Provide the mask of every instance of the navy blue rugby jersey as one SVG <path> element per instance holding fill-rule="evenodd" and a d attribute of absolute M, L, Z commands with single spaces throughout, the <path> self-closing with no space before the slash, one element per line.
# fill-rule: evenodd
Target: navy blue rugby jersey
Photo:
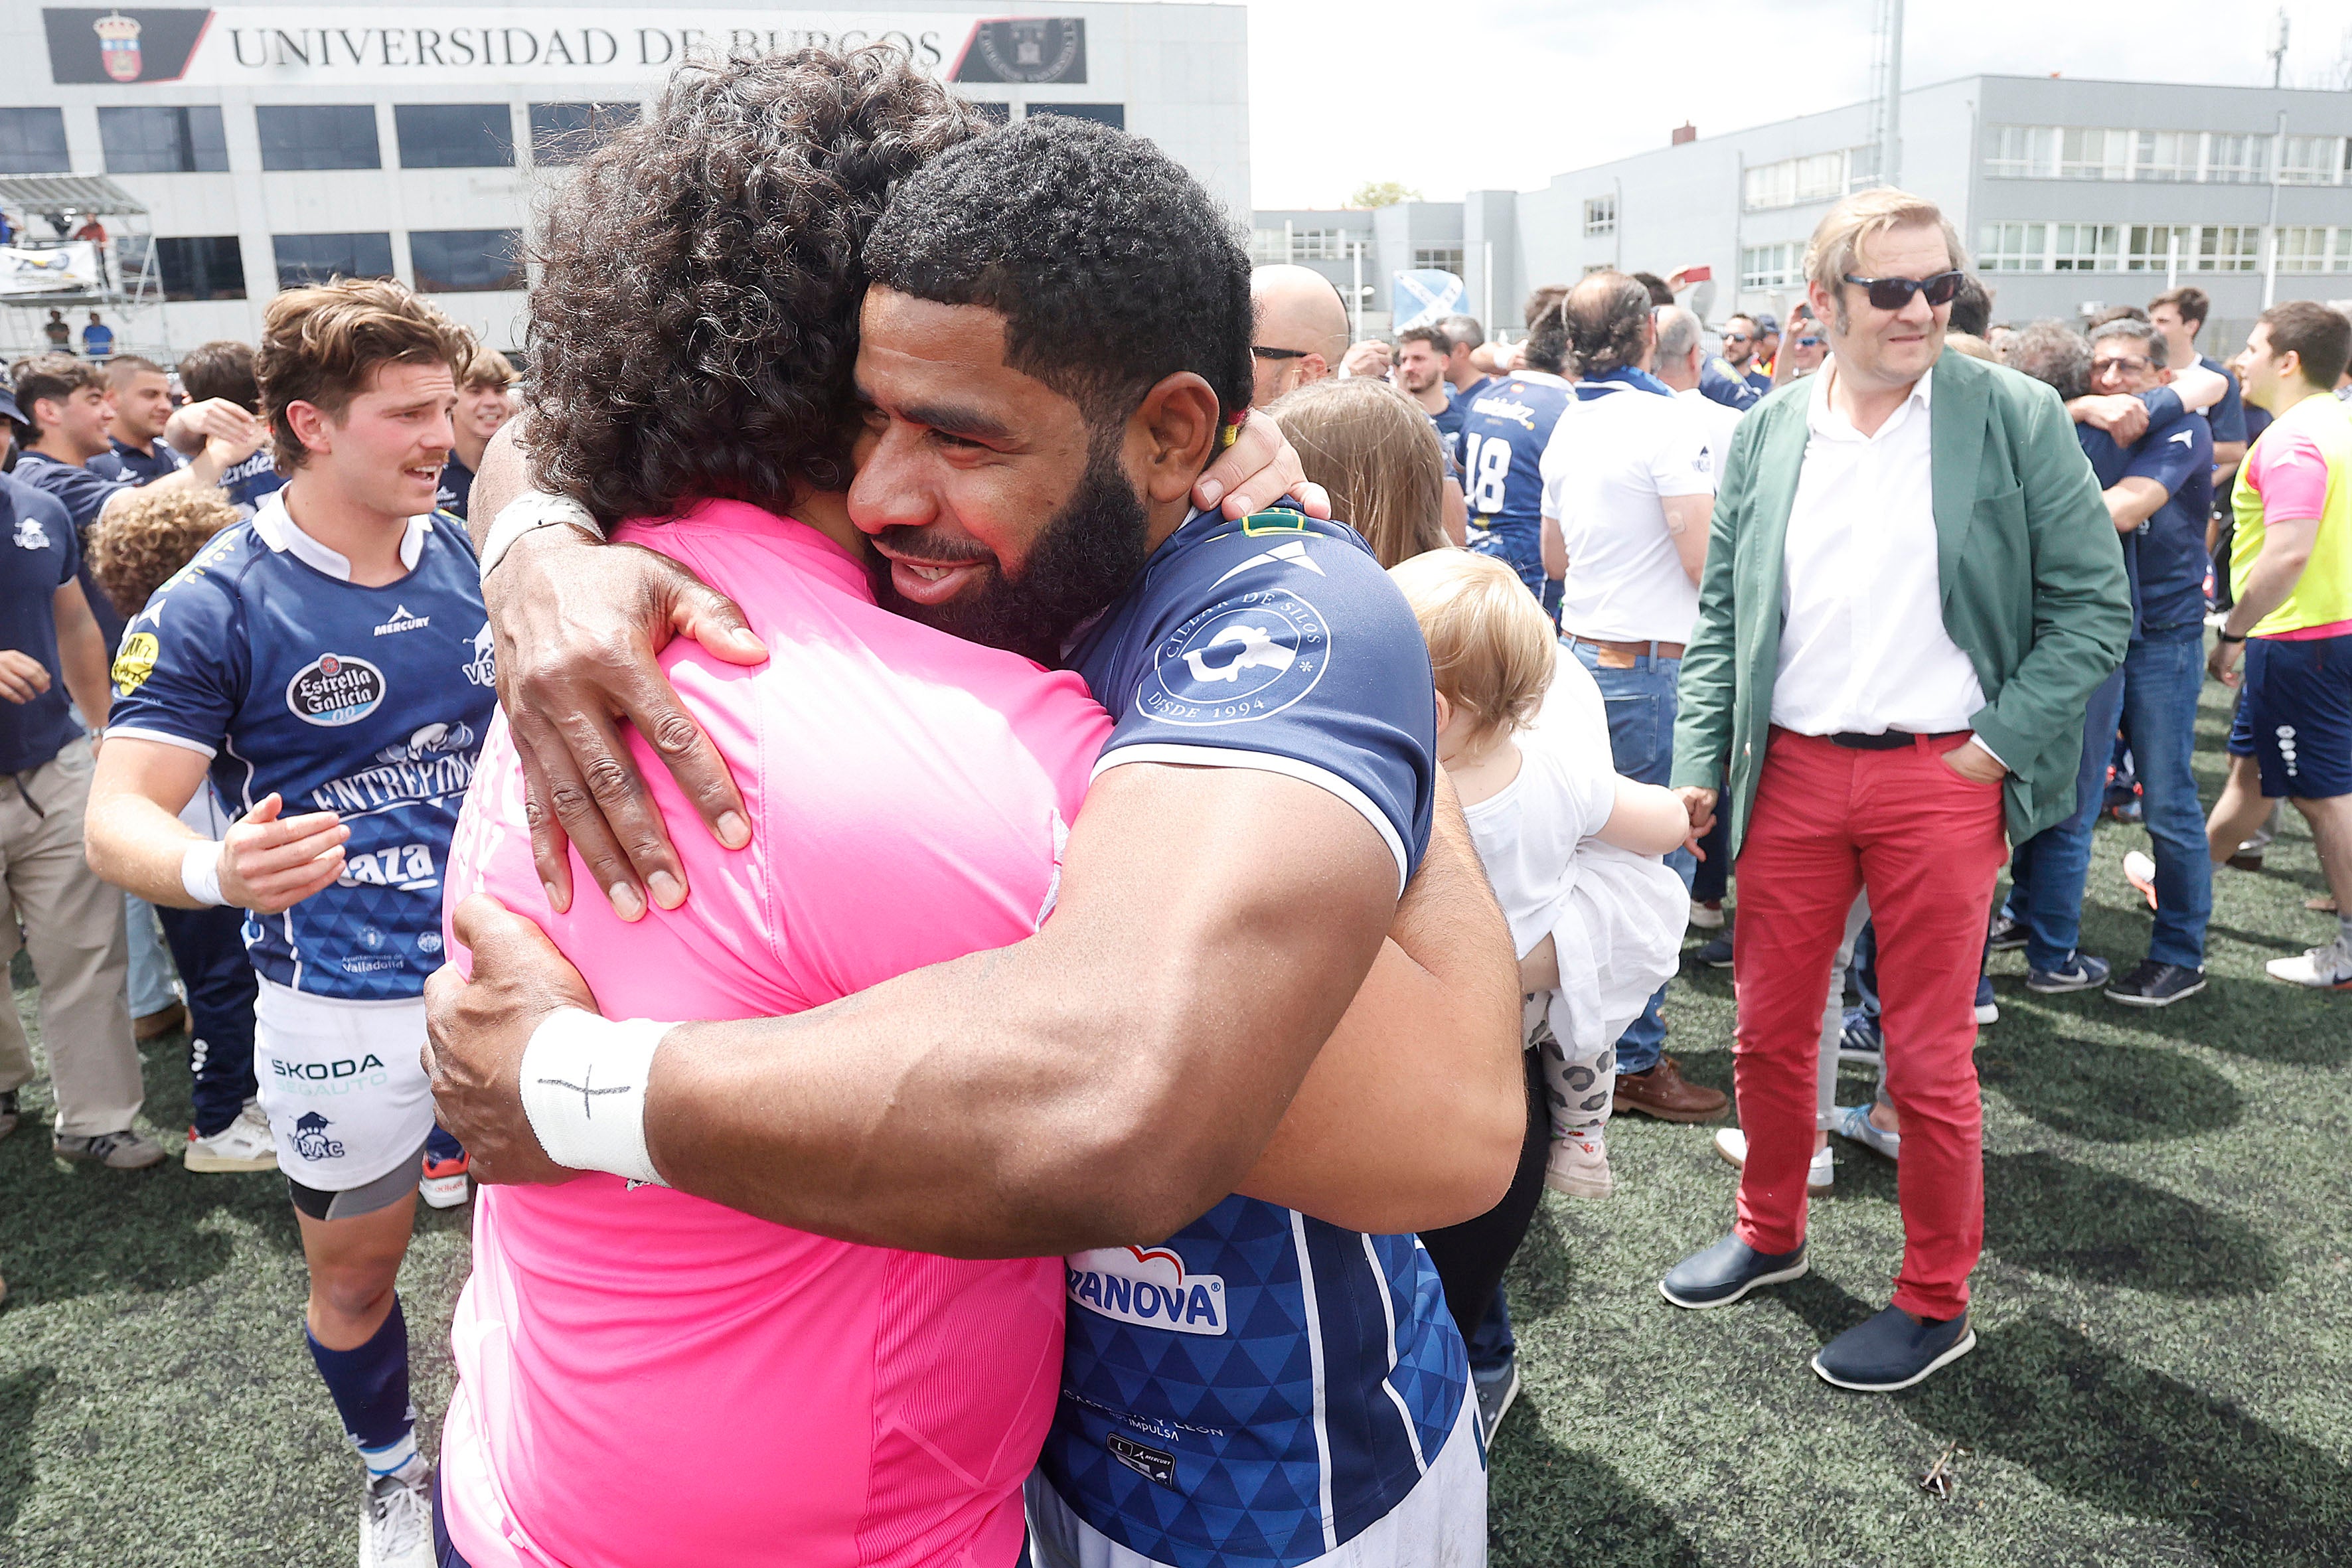
<path fill-rule="evenodd" d="M 1545 581 L 1539 554 L 1542 498 L 1541 455 L 1559 417 L 1571 400 L 1572 389 L 1563 378 L 1540 372 L 1524 371 L 1495 380 L 1471 396 L 1462 427 L 1461 461 L 1468 509 L 1467 541 L 1470 549 L 1499 557 L 1515 568 L 1532 591 L 1541 594 Z"/>
<path fill-rule="evenodd" d="M 463 531 L 446 519 L 411 519 L 401 548 L 408 574 L 381 588 L 349 583 L 347 562 L 294 527 L 280 496 L 268 496 L 254 519 L 219 533 L 130 623 L 112 669 L 116 695 L 107 733 L 184 746 L 211 757 L 210 778 L 230 810 L 240 815 L 272 791 L 285 796 L 284 815 L 334 809 L 351 829 L 343 877 L 281 914 L 247 919 L 244 934 L 251 962 L 264 977 L 308 994 L 353 1001 L 415 997 L 441 961 L 441 881 L 455 826 L 495 705 L 490 637 L 475 556 Z"/>
<path fill-rule="evenodd" d="M 153 440 L 151 450 L 143 452 L 117 437 L 110 440 L 111 451 L 90 459 L 86 467 L 103 477 L 142 486 L 167 476 L 186 466 L 186 459 L 160 437 Z"/>
<path fill-rule="evenodd" d="M 1450 1434 L 1465 1397 L 1466 1357 L 1427 1254 L 1413 1236 L 1365 1237 L 1255 1199 L 1232 1196 L 1159 1246 L 1087 1251 L 1066 1259 L 1069 1315 L 1062 1398 L 1041 1461 L 1057 1493 L 1088 1523 L 1134 1552 L 1176 1565 L 1244 1563 L 1286 1568 L 1329 1552 L 1388 1513 L 1414 1487 Z M 1318 783 L 1364 813 L 1397 856 L 1402 886 L 1427 847 L 1435 766 L 1433 689 L 1425 647 L 1408 606 L 1359 537 L 1344 526 L 1283 510 L 1235 522 L 1197 514 L 1154 552 L 1136 586 L 1081 636 L 1069 660 L 1116 721 L 1097 772 L 1138 760 L 1263 768 Z"/>
<path fill-rule="evenodd" d="M 277 470 L 274 448 L 268 442 L 247 458 L 224 472 L 219 482 L 226 497 L 246 519 L 256 515 L 263 501 L 284 486 L 287 479 Z"/>

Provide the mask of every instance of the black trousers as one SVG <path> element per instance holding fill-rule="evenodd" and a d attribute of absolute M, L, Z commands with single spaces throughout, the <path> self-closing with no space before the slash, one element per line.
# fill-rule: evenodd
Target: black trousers
<path fill-rule="evenodd" d="M 1420 1235 L 1444 1285 L 1447 1304 L 1465 1342 L 1475 1333 L 1512 1258 L 1523 1240 L 1540 1201 L 1549 1147 L 1549 1129 L 1538 1052 L 1523 1052 L 1528 1108 L 1526 1131 L 1517 1168 L 1508 1191 L 1492 1210 L 1471 1220 Z"/>

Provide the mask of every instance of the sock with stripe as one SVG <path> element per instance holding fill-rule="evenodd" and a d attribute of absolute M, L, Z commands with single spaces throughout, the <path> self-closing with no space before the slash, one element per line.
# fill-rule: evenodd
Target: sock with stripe
<path fill-rule="evenodd" d="M 310 1352 L 336 1405 L 349 1436 L 367 1462 L 372 1478 L 403 1471 L 418 1460 L 414 1436 L 415 1413 L 410 1400 L 408 1342 L 402 1306 L 396 1294 L 391 1310 L 374 1334 L 361 1346 L 346 1351 L 329 1349 L 305 1330 Z"/>

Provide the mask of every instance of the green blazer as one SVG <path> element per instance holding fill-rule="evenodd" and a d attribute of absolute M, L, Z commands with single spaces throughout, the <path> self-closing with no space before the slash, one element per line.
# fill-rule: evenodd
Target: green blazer
<path fill-rule="evenodd" d="M 1931 481 L 1944 628 L 1972 663 L 1988 704 L 1971 718 L 1972 728 L 2010 769 L 2004 790 L 2006 828 L 2017 843 L 2074 813 L 2088 694 L 2122 663 L 2133 616 L 2120 541 L 2063 404 L 2051 387 L 2006 368 L 1947 351 L 1931 372 Z M 1713 517 L 1697 622 L 1681 667 L 1673 785 L 1724 789 L 1727 763 L 1731 854 L 1737 855 L 1749 819 L 1767 745 L 1780 634 L 1786 530 L 1809 437 L 1808 411 L 1821 376 L 1785 385 L 1757 405 L 1737 426 Z"/>

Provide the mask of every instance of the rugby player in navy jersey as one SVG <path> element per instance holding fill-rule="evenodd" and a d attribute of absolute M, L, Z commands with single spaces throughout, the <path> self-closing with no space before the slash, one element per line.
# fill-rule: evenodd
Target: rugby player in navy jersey
<path fill-rule="evenodd" d="M 663 1036 L 640 1111 L 650 1156 L 671 1185 L 806 1230 L 963 1255 L 1069 1253 L 1071 1342 L 1063 1403 L 1032 1500 L 1045 1561 L 1281 1563 L 1482 1560 L 1485 1495 L 1459 1341 L 1413 1229 L 1481 1214 L 1507 1184 L 1525 1122 L 1508 948 L 1433 761 L 1433 696 L 1411 613 L 1350 531 L 1288 510 L 1233 519 L 1192 506 L 1194 485 L 1250 397 L 1247 262 L 1203 192 L 1149 144 L 1089 123 L 1042 119 L 963 144 L 905 182 L 870 242 L 858 380 L 871 424 L 848 508 L 890 563 L 889 589 L 919 620 L 1079 669 L 1118 725 L 1067 847 L 1054 918 L 1023 944 L 926 970 L 792 1019 L 681 1026 Z M 488 1180 L 559 1180 L 515 1095 L 521 1051 L 554 1007 L 594 1002 L 534 928 L 476 900 L 457 912 L 475 974 L 434 982 L 434 1053 L 443 1105 Z M 642 605 L 660 622 L 725 619 L 636 559 L 553 528 L 489 578 L 528 660 L 562 675 L 562 696 L 509 693 L 509 714 L 573 725 L 578 635 L 643 647 Z M 625 807 L 604 763 L 540 757 L 573 842 L 616 841 L 574 779 L 599 779 L 608 811 Z M 632 710 L 691 775 L 696 735 L 646 701 Z M 604 848 L 588 860 L 625 911 L 642 908 L 631 865 Z M 717 818 L 726 785 L 706 778 L 688 790 Z M 651 861 L 654 826 L 619 828 Z"/>
<path fill-rule="evenodd" d="M 138 355 L 115 355 L 105 367 L 115 416 L 110 430 L 110 451 L 90 458 L 86 467 L 104 477 L 144 484 L 180 470 L 187 461 L 164 437 L 173 412 L 168 378 L 159 365 Z"/>
<path fill-rule="evenodd" d="M 159 905 L 247 909 L 246 948 L 258 975 L 255 1065 L 310 1272 L 309 1348 L 368 1471 L 360 1563 L 430 1568 L 429 1505 L 410 1405 L 406 1329 L 394 1282 L 409 1237 L 433 1104 L 421 1064 L 424 978 L 441 963 L 440 881 L 454 828 L 495 703 L 478 566 L 464 531 L 431 514 L 470 337 L 394 281 L 348 281 L 279 294 L 269 305 L 257 374 L 278 458 L 293 478 L 249 519 L 217 534 L 136 616 L 113 664 L 115 698 L 88 816 L 88 853 L 100 874 Z M 200 837 L 176 816 L 207 776 L 239 818 L 220 842 Z"/>
<path fill-rule="evenodd" d="M 1528 329 L 1521 369 L 1466 396 L 1467 409 L 1461 426 L 1461 467 L 1469 511 L 1467 542 L 1470 549 L 1505 560 L 1555 616 L 1558 604 L 1558 580 L 1548 580 L 1541 550 L 1542 454 L 1573 395 L 1563 373 L 1568 337 L 1559 306 L 1565 290 L 1544 289 L 1530 298 L 1526 313 Z"/>

